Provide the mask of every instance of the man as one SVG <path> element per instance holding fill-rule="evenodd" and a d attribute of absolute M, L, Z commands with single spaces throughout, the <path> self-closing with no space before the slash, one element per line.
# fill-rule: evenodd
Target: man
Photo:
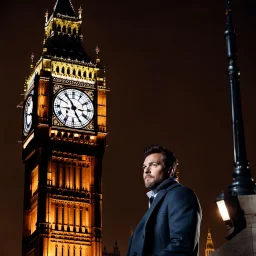
<path fill-rule="evenodd" d="M 158 145 L 154 145 L 145 150 L 144 156 L 143 173 L 143 177 L 146 188 L 150 190 L 147 194 L 150 199 L 149 208 L 135 230 L 129 242 L 127 256 L 198 256 L 198 252 L 201 217 L 201 209 L 197 198 L 193 191 L 183 186 L 176 181 L 176 173 L 177 160 L 172 152 Z"/>

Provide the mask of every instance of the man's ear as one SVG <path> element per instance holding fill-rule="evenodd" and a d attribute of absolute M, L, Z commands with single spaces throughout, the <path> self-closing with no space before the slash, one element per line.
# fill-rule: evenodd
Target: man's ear
<path fill-rule="evenodd" d="M 170 177 L 174 176 L 174 171 L 173 167 L 171 167 L 168 169 L 168 173 Z"/>

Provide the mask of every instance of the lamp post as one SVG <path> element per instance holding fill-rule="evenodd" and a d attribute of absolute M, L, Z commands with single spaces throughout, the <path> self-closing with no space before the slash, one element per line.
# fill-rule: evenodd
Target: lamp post
<path fill-rule="evenodd" d="M 245 140 L 244 131 L 244 127 L 243 123 L 241 102 L 240 89 L 240 81 L 239 79 L 240 73 L 236 63 L 237 52 L 236 51 L 236 33 L 233 27 L 231 5 L 231 0 L 226 0 L 226 29 L 224 34 L 226 43 L 228 63 L 228 73 L 230 89 L 231 106 L 232 116 L 233 147 L 234 151 L 234 161 L 233 180 L 232 184 L 228 187 L 230 194 L 245 195 L 255 194 L 255 184 L 252 178 L 246 154 Z"/>
<path fill-rule="evenodd" d="M 233 237 L 246 227 L 246 223 L 243 210 L 242 210 L 237 196 L 255 195 L 255 183 L 252 178 L 246 154 L 245 140 L 241 101 L 240 90 L 240 82 L 239 78 L 240 74 L 239 69 L 236 62 L 237 58 L 236 45 L 236 33 L 233 27 L 231 5 L 230 0 L 226 0 L 226 29 L 224 34 L 226 43 L 228 64 L 228 74 L 230 90 L 231 107 L 232 117 L 232 126 L 233 142 L 234 158 L 233 181 L 231 185 L 229 185 L 227 193 L 222 192 L 218 197 L 216 201 L 219 211 L 227 228 L 227 239 L 231 239 Z"/>

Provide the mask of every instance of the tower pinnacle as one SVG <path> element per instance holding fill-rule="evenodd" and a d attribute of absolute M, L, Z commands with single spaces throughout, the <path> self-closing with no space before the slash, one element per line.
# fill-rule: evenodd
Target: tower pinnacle
<path fill-rule="evenodd" d="M 205 252 L 205 256 L 209 256 L 213 251 L 214 253 L 215 248 L 214 250 L 214 246 L 211 233 L 210 229 L 208 229 L 207 239 Z"/>
<path fill-rule="evenodd" d="M 34 67 L 34 54 L 32 52 L 31 56 L 31 60 L 30 69 L 32 71 Z"/>
<path fill-rule="evenodd" d="M 48 21 L 48 9 L 45 14 L 45 23 L 49 22 Z"/>
<path fill-rule="evenodd" d="M 95 49 L 96 55 L 96 64 L 100 63 L 100 59 L 99 57 L 100 47 L 99 49 L 98 44 Z"/>
<path fill-rule="evenodd" d="M 82 19 L 82 14 L 83 8 L 82 10 L 81 5 L 78 11 L 79 15 L 79 19 Z"/>

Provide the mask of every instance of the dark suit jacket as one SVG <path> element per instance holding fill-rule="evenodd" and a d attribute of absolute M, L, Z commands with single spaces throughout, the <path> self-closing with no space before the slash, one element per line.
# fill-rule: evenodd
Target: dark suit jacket
<path fill-rule="evenodd" d="M 142 218 L 129 241 L 127 256 L 190 256 L 197 256 L 200 231 L 201 215 L 201 209 L 197 198 L 193 191 L 183 186 L 172 178 L 159 191 L 151 206 Z"/>

